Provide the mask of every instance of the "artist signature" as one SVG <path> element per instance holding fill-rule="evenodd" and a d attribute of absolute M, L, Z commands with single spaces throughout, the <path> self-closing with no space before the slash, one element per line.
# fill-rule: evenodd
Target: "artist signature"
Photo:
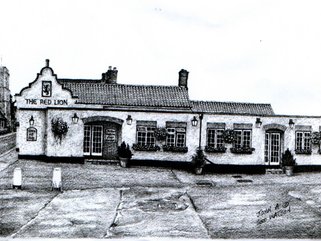
<path fill-rule="evenodd" d="M 277 203 L 276 205 L 267 207 L 267 208 L 262 209 L 257 212 L 256 215 L 258 219 L 257 220 L 257 225 L 260 225 L 272 219 L 283 216 L 291 211 L 290 203 L 288 202 L 283 202 L 281 203 Z"/>

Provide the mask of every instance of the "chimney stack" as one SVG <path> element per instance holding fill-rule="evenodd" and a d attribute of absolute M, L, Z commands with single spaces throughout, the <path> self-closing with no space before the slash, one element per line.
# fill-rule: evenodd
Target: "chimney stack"
<path fill-rule="evenodd" d="M 181 87 L 186 87 L 184 88 L 188 89 L 187 83 L 188 77 L 189 72 L 184 69 L 181 69 L 179 72 L 179 81 L 178 86 Z"/>
<path fill-rule="evenodd" d="M 108 70 L 107 72 L 102 74 L 102 79 L 105 83 L 110 84 L 117 84 L 117 75 L 118 71 L 116 67 L 112 68 L 112 66 L 109 66 Z"/>

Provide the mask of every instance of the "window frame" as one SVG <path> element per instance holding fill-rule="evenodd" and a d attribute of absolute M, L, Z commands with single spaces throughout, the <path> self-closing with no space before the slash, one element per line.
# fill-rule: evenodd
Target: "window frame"
<path fill-rule="evenodd" d="M 225 146 L 223 136 L 223 132 L 224 134 L 225 129 L 221 128 L 207 128 L 206 139 L 206 145 L 210 148 L 215 148 L 213 149 L 220 148 L 224 148 Z M 221 140 L 219 144 L 218 140 L 219 138 L 217 137 L 220 137 Z M 210 137 L 210 132 L 215 132 L 211 135 Z M 218 134 L 219 130 L 221 133 L 219 136 Z M 214 139 L 210 139 L 211 136 Z"/>
<path fill-rule="evenodd" d="M 234 129 L 234 131 L 236 134 L 236 139 L 234 143 L 233 142 L 233 147 L 237 149 L 250 148 L 252 148 L 252 130 L 250 129 Z M 245 134 L 243 134 L 247 132 L 249 132 L 249 140 L 245 140 Z M 250 144 L 246 146 L 245 147 L 244 143 L 246 141 Z M 240 144 L 237 144 L 237 141 L 240 140 Z M 242 133 L 238 136 L 237 132 Z M 240 138 L 240 139 L 237 138 L 241 137 Z"/>
<path fill-rule="evenodd" d="M 155 131 L 156 127 L 152 126 L 137 125 L 136 128 L 136 144 L 142 146 L 150 146 L 155 147 L 156 145 Z M 140 133 L 144 134 L 143 137 L 139 136 Z M 144 139 L 144 141 L 138 140 L 140 139 Z M 151 142 L 147 140 L 152 140 L 150 139 L 154 140 Z M 150 137 L 149 135 L 150 133 Z"/>
<path fill-rule="evenodd" d="M 166 136 L 165 145 L 169 147 L 176 147 L 181 148 L 186 147 L 186 141 L 187 137 L 186 132 L 186 127 L 166 127 L 167 134 Z M 180 141 L 179 136 L 183 136 L 183 143 L 180 143 Z M 171 140 L 169 144 L 169 139 Z"/>
<path fill-rule="evenodd" d="M 297 130 L 295 133 L 295 152 L 298 154 L 310 154 L 312 151 L 312 145 L 311 138 L 312 132 L 307 130 Z M 297 136 L 301 134 L 301 138 Z"/>

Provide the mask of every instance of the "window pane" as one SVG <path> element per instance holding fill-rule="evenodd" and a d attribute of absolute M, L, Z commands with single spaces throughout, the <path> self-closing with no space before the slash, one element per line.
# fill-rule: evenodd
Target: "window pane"
<path fill-rule="evenodd" d="M 224 146 L 224 142 L 223 135 L 224 130 L 219 129 L 221 130 L 216 130 L 216 147 L 222 147 Z"/>
<path fill-rule="evenodd" d="M 310 150 L 311 148 L 311 139 L 310 141 L 311 133 L 309 132 L 305 132 L 304 135 L 304 148 L 302 149 L 306 150 Z"/>
<path fill-rule="evenodd" d="M 147 137 L 146 144 L 149 145 L 153 145 L 154 146 L 155 145 L 155 141 L 154 132 L 147 132 Z"/>
<path fill-rule="evenodd" d="M 92 126 L 92 154 L 102 154 L 102 126 Z"/>
<path fill-rule="evenodd" d="M 251 131 L 247 130 L 245 131 L 243 131 L 243 147 L 246 148 L 250 148 L 251 146 Z"/>
<path fill-rule="evenodd" d="M 146 141 L 146 132 L 138 131 L 137 134 L 137 144 L 140 145 L 145 145 Z"/>
<path fill-rule="evenodd" d="M 302 145 L 303 141 L 302 138 L 303 140 L 303 133 L 301 132 L 296 132 L 296 149 L 302 149 Z"/>
<path fill-rule="evenodd" d="M 168 134 L 166 137 L 166 145 L 171 146 L 175 146 L 175 135 L 173 134 Z"/>
<path fill-rule="evenodd" d="M 213 129 L 208 129 L 207 132 L 207 146 L 212 147 L 214 148 L 215 146 L 215 130 Z"/>
<path fill-rule="evenodd" d="M 177 133 L 177 141 L 176 146 L 179 147 L 184 147 L 185 145 L 185 133 Z"/>
<path fill-rule="evenodd" d="M 238 130 L 235 131 L 236 135 L 236 139 L 234 145 L 235 148 L 241 148 L 242 146 L 242 131 Z"/>
<path fill-rule="evenodd" d="M 86 126 L 85 124 L 84 129 L 84 153 L 86 154 L 90 154 L 90 148 L 91 132 L 91 126 Z"/>

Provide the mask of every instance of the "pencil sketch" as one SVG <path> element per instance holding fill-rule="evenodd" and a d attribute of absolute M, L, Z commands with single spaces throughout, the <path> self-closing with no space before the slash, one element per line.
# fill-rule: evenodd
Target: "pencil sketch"
<path fill-rule="evenodd" d="M 217 101 L 214 92 L 220 92 L 219 88 L 213 90 L 213 100 L 191 97 L 192 87 L 199 85 L 197 74 L 193 74 L 193 68 L 178 68 L 170 83 L 129 83 L 118 77 L 127 69 L 107 65 L 98 73 L 88 73 L 88 77 L 77 76 L 65 77 L 55 58 L 45 59 L 40 67 L 34 64 L 33 69 L 39 69 L 25 84 L 19 83 L 19 90 L 12 93 L 9 85 L 20 80 L 10 78 L 17 69 L 11 70 L 9 65 L 0 64 L 0 238 L 155 238 L 230 239 L 249 238 L 254 239 L 321 238 L 321 185 L 321 115 L 279 114 L 271 104 L 245 101 Z M 214 24 L 183 18 L 185 22 L 202 24 L 209 28 L 217 28 Z M 153 13 L 171 14 L 156 4 Z M 53 55 L 49 48 L 42 51 Z M 117 10 L 116 3 L 109 8 Z M 209 86 L 201 85 L 204 91 Z"/>

